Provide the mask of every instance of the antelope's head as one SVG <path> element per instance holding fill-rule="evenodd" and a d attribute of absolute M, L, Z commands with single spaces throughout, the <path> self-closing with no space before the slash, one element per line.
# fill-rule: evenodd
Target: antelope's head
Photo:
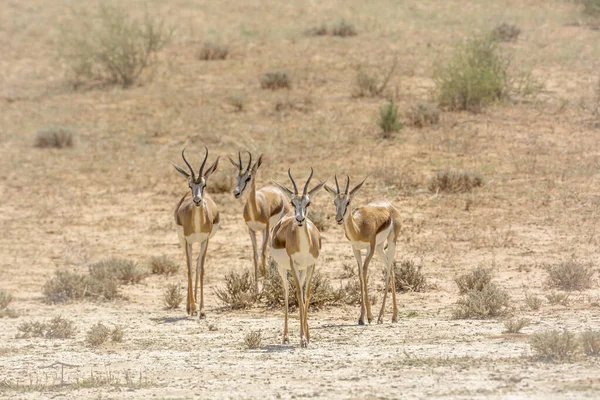
<path fill-rule="evenodd" d="M 304 187 L 303 193 L 300 195 L 296 184 L 289 168 L 288 171 L 288 175 L 292 183 L 294 188 L 293 192 L 286 187 L 275 182 L 272 182 L 278 186 L 283 193 L 290 199 L 291 203 L 295 210 L 295 221 L 297 226 L 303 226 L 307 217 L 309 207 L 311 203 L 311 199 L 320 191 L 326 182 L 322 182 L 309 191 L 308 187 L 313 175 L 313 170 L 311 167 L 311 172 L 307 181 Z"/>
<path fill-rule="evenodd" d="M 348 213 L 350 209 L 350 204 L 352 199 L 365 182 L 367 178 L 357 185 L 349 192 L 350 180 L 348 174 L 345 188 L 343 191 L 341 190 L 338 182 L 337 175 L 335 176 L 336 190 L 325 184 L 325 189 L 334 196 L 334 203 L 336 207 L 336 222 L 339 224 L 343 224 L 347 217 Z"/>
<path fill-rule="evenodd" d="M 244 172 L 244 169 L 241 154 L 242 153 L 238 152 L 238 162 L 234 161 L 230 156 L 229 158 L 230 162 L 238 169 L 237 184 L 233 191 L 234 198 L 241 198 L 251 188 L 252 180 L 254 179 L 258 169 L 262 163 L 262 159 L 263 155 L 261 154 L 257 162 L 252 166 L 252 156 L 250 152 L 246 151 L 249 155 L 249 159 Z"/>
<path fill-rule="evenodd" d="M 216 170 L 219 160 L 219 156 L 212 166 L 210 166 L 204 173 L 204 169 L 208 156 L 208 148 L 205 146 L 206 153 L 197 175 L 190 164 L 185 157 L 185 147 L 182 151 L 182 156 L 183 160 L 189 169 L 189 172 L 183 168 L 173 163 L 173 165 L 178 172 L 187 178 L 189 187 L 192 194 L 192 199 L 195 206 L 201 206 L 204 201 L 206 182 L 209 176 Z"/>

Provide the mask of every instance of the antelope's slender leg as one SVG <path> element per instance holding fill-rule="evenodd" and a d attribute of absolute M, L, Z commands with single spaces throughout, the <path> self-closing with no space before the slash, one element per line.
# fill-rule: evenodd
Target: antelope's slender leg
<path fill-rule="evenodd" d="M 391 234 L 388 238 L 388 242 L 387 259 L 390 264 L 391 276 L 391 283 L 392 297 L 393 307 L 392 322 L 394 323 L 398 321 L 398 309 L 396 296 L 395 273 L 393 263 L 394 265 L 395 254 L 395 250 L 396 244 L 394 238 Z"/>
<path fill-rule="evenodd" d="M 193 290 L 192 269 L 192 245 L 186 241 L 185 243 L 186 257 L 187 268 L 188 276 L 187 303 L 186 308 L 188 315 L 192 315 L 196 311 L 196 307 L 195 302 Z"/>
<path fill-rule="evenodd" d="M 282 343 L 285 344 L 289 343 L 288 326 L 288 318 L 289 302 L 288 298 L 289 294 L 289 287 L 287 277 L 287 270 L 285 269 L 278 268 L 279 273 L 281 277 L 284 291 L 284 308 L 285 306 L 284 313 L 285 317 L 284 318 L 284 323 L 283 338 Z"/>
<path fill-rule="evenodd" d="M 258 262 L 258 254 L 257 249 L 256 234 L 253 230 L 249 228 L 249 234 L 251 239 L 253 250 L 253 260 L 255 276 L 255 289 L 258 293 L 258 281 L 259 277 Z"/>
<path fill-rule="evenodd" d="M 294 279 L 296 287 L 296 293 L 300 315 L 300 331 L 301 347 L 307 347 L 308 342 L 305 336 L 304 328 L 306 324 L 306 320 L 304 304 L 303 297 L 303 288 L 300 282 L 298 274 L 293 262 L 292 258 L 290 256 L 290 265 Z"/>
<path fill-rule="evenodd" d="M 368 267 L 373 256 L 375 252 L 375 243 L 371 243 L 364 261 L 362 270 L 363 276 L 364 293 L 364 297 L 367 314 L 367 319 L 370 324 L 374 318 L 371 311 L 371 306 L 368 294 Z"/>
<path fill-rule="evenodd" d="M 360 250 L 353 247 L 353 251 L 358 265 L 358 273 L 357 273 L 359 280 L 360 293 L 361 303 L 361 309 L 360 316 L 358 322 L 359 325 L 364 325 L 364 318 L 366 311 L 364 291 L 362 273 L 362 258 Z"/>
<path fill-rule="evenodd" d="M 261 256 L 262 278 L 266 277 L 267 272 L 266 265 L 266 253 L 267 247 L 270 231 L 270 227 L 268 223 L 267 222 L 266 228 L 263 232 L 263 238 Z"/>
<path fill-rule="evenodd" d="M 386 268 L 385 278 L 384 293 L 382 303 L 377 322 L 379 324 L 383 323 L 383 317 L 385 310 L 387 296 L 390 284 L 390 275 L 391 265 L 386 254 L 383 249 L 383 244 L 377 246 L 377 251 L 379 255 L 384 263 Z"/>
<path fill-rule="evenodd" d="M 199 267 L 196 275 L 200 275 L 200 305 L 198 314 L 200 319 L 205 318 L 204 305 L 204 297 L 203 286 L 204 282 L 205 262 L 209 240 L 210 239 L 206 239 L 201 245 L 201 254 L 199 255 L 199 259 L 202 263 L 199 263 Z"/>
<path fill-rule="evenodd" d="M 308 277 L 305 288 L 306 299 L 305 302 L 305 320 L 306 322 L 305 327 L 305 332 L 308 343 L 310 340 L 310 336 L 308 328 L 308 312 L 310 300 L 311 292 L 311 284 L 314 272 L 315 266 L 314 264 L 307 269 L 307 273 Z"/>

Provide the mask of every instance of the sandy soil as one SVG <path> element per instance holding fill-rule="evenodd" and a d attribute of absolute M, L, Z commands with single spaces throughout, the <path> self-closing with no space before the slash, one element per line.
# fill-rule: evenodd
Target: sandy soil
<path fill-rule="evenodd" d="M 577 333 L 600 327 L 600 287 L 572 293 L 568 306 L 548 304 L 544 264 L 574 259 L 593 263 L 597 276 L 600 145 L 597 119 L 580 106 L 592 102 L 600 68 L 598 37 L 576 4 L 560 1 L 444 2 L 368 3 L 356 1 L 317 3 L 264 1 L 204 3 L 196 1 L 148 2 L 148 11 L 161 14 L 177 29 L 152 76 L 128 89 L 113 87 L 73 90 L 66 77 L 67 66 L 57 58 L 61 26 L 71 26 L 70 2 L 8 2 L 0 15 L 0 191 L 0 288 L 12 294 L 18 318 L 0 318 L 0 397 L 7 398 L 309 398 L 597 398 L 600 394 L 600 359 L 582 356 L 570 362 L 550 363 L 534 359 L 528 342 L 532 333 L 561 328 Z M 170 165 L 186 145 L 194 163 L 199 163 L 203 144 L 222 157 L 244 149 L 266 154 L 258 184 L 274 179 L 284 183 L 289 165 L 301 177 L 313 166 L 318 179 L 332 178 L 334 173 L 349 173 L 355 180 L 371 174 L 357 203 L 386 198 L 402 213 L 403 229 L 395 259 L 419 261 L 432 287 L 427 292 L 399 294 L 400 322 L 392 325 L 388 317 L 383 325 L 357 326 L 358 307 L 346 305 L 310 313 L 311 343 L 307 349 L 300 348 L 297 314 L 292 314 L 290 345 L 282 345 L 283 310 L 267 310 L 260 304 L 248 311 L 227 311 L 213 293 L 227 272 L 251 267 L 250 243 L 241 215 L 243 204 L 227 193 L 212 195 L 222 214 L 222 226 L 209 247 L 207 279 L 207 319 L 187 317 L 184 310 L 165 311 L 162 294 L 168 282 L 184 285 L 184 257 L 175 235 L 172 210 L 187 186 Z M 443 113 L 440 125 L 421 129 L 407 126 L 395 139 L 381 140 L 375 120 L 386 97 L 352 98 L 357 68 L 384 71 L 397 55 L 399 64 L 388 90 L 403 112 L 416 101 L 430 99 L 433 67 L 451 54 L 454 43 L 504 21 L 515 23 L 524 31 L 515 43 L 501 45 L 513 58 L 514 69 L 529 71 L 546 86 L 535 100 L 516 99 L 478 113 Z M 84 273 L 89 263 L 115 256 L 145 264 L 150 257 L 164 254 L 183 265 L 176 277 L 150 276 L 140 284 L 122 287 L 126 300 L 46 305 L 40 288 L 60 267 Z M 460 294 L 452 279 L 478 265 L 493 268 L 496 283 L 511 294 L 514 316 L 531 319 L 521 334 L 505 334 L 503 320 L 453 320 L 450 315 Z M 325 191 L 310 206 L 328 217 L 318 269 L 337 286 L 345 264 L 355 264 L 350 246 L 332 218 L 335 211 Z M 477 170 L 485 177 L 486 186 L 466 194 L 434 194 L 427 190 L 428 177 L 443 168 Z M 75 340 L 15 339 L 22 322 L 46 320 L 57 315 L 73 320 L 79 328 Z M 32 146 L 37 130 L 63 125 L 77 132 L 73 149 L 40 149 Z M 85 343 L 85 332 L 97 322 L 125 326 L 125 341 L 92 348 Z M 360 34 L 350 38 L 304 36 L 305 29 L 343 19 L 354 24 Z M 286 70 L 292 78 L 292 89 L 272 92 L 260 89 L 259 76 L 273 70 Z M 226 61 L 202 62 L 195 56 L 205 40 L 229 44 L 232 54 Z M 257 329 L 262 333 L 262 348 L 248 351 L 243 343 L 246 334 Z M 533 312 L 524 305 L 526 292 L 544 299 L 541 309 Z M 237 113 L 227 102 L 230 95 L 243 97 L 246 110 Z M 216 180 L 235 174 L 223 157 Z M 131 13 L 142 13 L 142 2 L 129 1 Z M 91 375 L 111 383 L 88 384 Z M 372 278 L 379 279 L 377 259 Z M 79 366 L 61 368 L 56 361 Z"/>

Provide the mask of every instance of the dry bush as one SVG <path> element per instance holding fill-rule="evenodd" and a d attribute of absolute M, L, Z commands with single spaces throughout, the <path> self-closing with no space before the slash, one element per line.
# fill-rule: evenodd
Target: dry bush
<path fill-rule="evenodd" d="M 356 36 L 357 35 L 357 31 L 355 27 L 351 24 L 346 22 L 345 20 L 342 20 L 339 22 L 331 28 L 331 33 L 333 36 L 346 37 Z"/>
<path fill-rule="evenodd" d="M 0 310 L 6 310 L 12 301 L 13 301 L 14 297 L 4 290 L 0 290 Z"/>
<path fill-rule="evenodd" d="M 422 185 L 423 177 L 413 169 L 406 166 L 400 166 L 396 163 L 392 163 L 384 162 L 382 165 L 375 168 L 373 173 L 382 183 L 385 189 L 389 189 L 396 190 L 405 195 L 411 195 Z"/>
<path fill-rule="evenodd" d="M 253 275 L 247 269 L 240 273 L 232 270 L 227 274 L 225 276 L 225 288 L 216 288 L 215 293 L 218 299 L 224 304 L 235 310 L 240 309 L 247 309 L 252 307 L 260 298 L 260 294 L 256 292 Z"/>
<path fill-rule="evenodd" d="M 177 309 L 182 302 L 184 298 L 184 294 L 179 284 L 169 284 L 166 289 L 163 295 L 163 299 L 167 309 Z"/>
<path fill-rule="evenodd" d="M 82 300 L 87 295 L 89 295 L 89 291 L 87 291 L 88 279 L 85 275 L 75 273 L 64 270 L 55 270 L 55 276 L 47 280 L 43 286 L 43 290 L 44 301 L 49 304 L 61 303 L 78 300 Z"/>
<path fill-rule="evenodd" d="M 124 328 L 119 325 L 115 325 L 113 329 L 110 334 L 111 340 L 114 342 L 122 342 L 124 337 Z"/>
<path fill-rule="evenodd" d="M 597 332 L 589 330 L 582 333 L 580 337 L 581 342 L 584 354 L 591 356 L 600 356 L 600 332 Z"/>
<path fill-rule="evenodd" d="M 535 311 L 539 310 L 542 304 L 542 299 L 534 295 L 532 295 L 526 294 L 525 299 L 527 305 L 531 310 Z"/>
<path fill-rule="evenodd" d="M 584 263 L 572 260 L 552 265 L 547 267 L 548 275 L 546 283 L 549 287 L 559 288 L 559 289 L 568 291 L 577 290 L 579 291 L 588 289 L 592 286 L 594 273 L 592 263 Z"/>
<path fill-rule="evenodd" d="M 318 230 L 321 232 L 323 232 L 327 230 L 329 223 L 329 218 L 327 213 L 319 210 L 313 210 L 310 215 L 310 219 Z"/>
<path fill-rule="evenodd" d="M 361 68 L 357 72 L 355 84 L 355 88 L 353 89 L 352 96 L 357 98 L 364 97 L 373 97 L 381 95 L 384 91 L 395 72 L 397 65 L 397 58 L 395 58 L 392 64 L 387 72 L 372 75 L 368 73 Z"/>
<path fill-rule="evenodd" d="M 521 329 L 529 325 L 530 322 L 531 321 L 525 318 L 520 318 L 518 319 L 511 319 L 507 320 L 504 322 L 505 332 L 510 333 L 520 333 Z"/>
<path fill-rule="evenodd" d="M 77 330 L 73 321 L 58 316 L 44 323 L 42 322 L 26 322 L 18 326 L 17 328 L 21 333 L 17 335 L 17 338 L 44 337 L 50 339 L 66 339 L 73 338 Z"/>
<path fill-rule="evenodd" d="M 35 147 L 44 148 L 68 148 L 73 147 L 73 140 L 74 134 L 70 129 L 62 127 L 52 127 L 45 129 L 40 130 L 36 133 L 35 144 L 34 142 Z"/>
<path fill-rule="evenodd" d="M 474 268 L 468 273 L 459 276 L 455 278 L 455 282 L 459 289 L 459 293 L 462 295 L 467 293 L 473 290 L 477 291 L 481 291 L 490 283 L 493 276 L 491 269 L 485 268 L 480 266 L 475 268 Z"/>
<path fill-rule="evenodd" d="M 584 6 L 583 11 L 584 13 L 593 17 L 600 17 L 600 0 L 583 0 L 582 2 Z"/>
<path fill-rule="evenodd" d="M 378 125 L 382 130 L 382 138 L 387 139 L 391 138 L 393 133 L 397 132 L 403 128 L 403 125 L 399 118 L 398 108 L 396 106 L 392 98 L 387 105 L 380 107 Z"/>
<path fill-rule="evenodd" d="M 435 175 L 431 177 L 428 183 L 428 189 L 433 193 L 443 192 L 452 193 L 458 193 L 469 192 L 475 188 L 483 186 L 484 182 L 482 175 L 477 172 L 467 171 L 459 171 L 448 169 L 442 171 L 438 171 Z"/>
<path fill-rule="evenodd" d="M 283 89 L 291 89 L 291 80 L 289 76 L 286 72 L 278 71 L 273 72 L 268 72 L 264 74 L 261 79 L 261 88 L 266 89 L 274 90 Z"/>
<path fill-rule="evenodd" d="M 435 125 L 439 123 L 440 116 L 440 112 L 439 108 L 435 105 L 430 103 L 423 102 L 419 102 L 416 104 L 411 106 L 406 114 L 407 120 L 408 125 L 415 126 L 420 128 L 431 125 Z"/>
<path fill-rule="evenodd" d="M 439 63 L 434 73 L 434 80 L 436 85 L 438 105 L 451 110 L 458 110 L 479 111 L 484 107 L 496 101 L 506 98 L 509 84 L 507 73 L 508 61 L 499 54 L 497 42 L 490 35 L 472 39 L 457 48 L 451 61 Z"/>
<path fill-rule="evenodd" d="M 149 263 L 152 274 L 172 275 L 178 272 L 179 266 L 176 262 L 165 255 L 160 256 L 154 256 L 150 258 Z"/>
<path fill-rule="evenodd" d="M 232 95 L 227 97 L 226 101 L 236 112 L 240 112 L 244 111 L 245 105 L 245 98 L 239 95 Z"/>
<path fill-rule="evenodd" d="M 549 361 L 565 361 L 573 359 L 577 354 L 579 350 L 578 343 L 576 339 L 576 335 L 565 330 L 564 332 L 554 330 L 540 333 L 536 333 L 531 336 L 530 346 L 536 354 L 537 358 Z"/>
<path fill-rule="evenodd" d="M 425 292 L 427 289 L 427 281 L 425 276 L 422 272 L 422 265 L 417 265 L 413 260 L 405 260 L 400 263 L 394 262 L 392 268 L 394 268 L 396 292 Z M 384 271 L 384 280 L 385 278 L 385 269 Z"/>
<path fill-rule="evenodd" d="M 497 41 L 502 42 L 512 42 L 516 41 L 522 30 L 515 25 L 504 22 L 497 25 L 492 31 L 492 38 Z"/>
<path fill-rule="evenodd" d="M 102 3 L 93 18 L 82 16 L 77 19 L 78 26 L 72 26 L 62 31 L 61 50 L 62 56 L 78 82 L 84 81 L 115 84 L 127 87 L 136 82 L 144 70 L 154 65 L 157 60 L 157 54 L 166 44 L 170 38 L 172 32 L 165 28 L 164 21 L 155 19 L 147 14 L 142 20 L 131 17 L 123 6 L 109 6 Z"/>
<path fill-rule="evenodd" d="M 304 32 L 306 36 L 325 36 L 329 34 L 329 31 L 325 23 L 321 25 L 316 27 L 313 27 L 308 29 Z"/>
<path fill-rule="evenodd" d="M 248 349 L 257 349 L 261 347 L 262 338 L 261 336 L 261 332 L 259 331 L 251 331 L 246 335 L 244 340 L 245 344 Z"/>
<path fill-rule="evenodd" d="M 222 60 L 226 59 L 229 53 L 229 47 L 225 45 L 222 45 L 209 42 L 205 42 L 199 52 L 198 57 L 201 60 L 207 61 L 214 60 Z"/>
<path fill-rule="evenodd" d="M 90 328 L 86 334 L 86 343 L 91 346 L 97 346 L 101 345 L 107 341 L 111 335 L 111 330 L 106 326 L 100 322 L 97 323 Z"/>
<path fill-rule="evenodd" d="M 299 98 L 292 98 L 288 97 L 277 100 L 275 104 L 275 111 L 279 112 L 292 111 L 304 112 L 305 113 L 310 111 L 313 105 L 313 98 L 309 95 Z"/>
<path fill-rule="evenodd" d="M 568 306 L 570 298 L 570 293 L 552 292 L 551 292 L 546 295 L 546 298 L 551 305 L 559 305 Z"/>
<path fill-rule="evenodd" d="M 235 179 L 232 175 L 224 170 L 219 170 L 214 173 L 211 178 L 207 180 L 207 189 L 208 193 L 214 194 L 231 193 L 236 184 Z"/>
<path fill-rule="evenodd" d="M 111 276 L 123 283 L 137 284 L 147 277 L 147 271 L 139 266 L 135 262 L 128 260 L 116 258 L 113 258 L 105 260 L 92 264 L 89 268 L 91 278 L 106 279 L 105 277 Z"/>
<path fill-rule="evenodd" d="M 494 283 L 489 283 L 480 290 L 472 290 L 467 293 L 466 296 L 458 300 L 453 315 L 453 319 L 484 319 L 497 317 L 505 315 L 508 311 L 510 302 L 510 298 L 507 292 L 499 288 Z"/>

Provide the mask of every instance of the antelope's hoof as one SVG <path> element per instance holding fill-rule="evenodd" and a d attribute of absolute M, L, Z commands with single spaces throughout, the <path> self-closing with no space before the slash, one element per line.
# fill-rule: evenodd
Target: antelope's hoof
<path fill-rule="evenodd" d="M 206 317 L 206 315 L 204 311 L 200 311 L 198 314 L 199 319 L 205 319 Z"/>
<path fill-rule="evenodd" d="M 368 323 L 371 324 L 371 322 L 372 322 L 374 318 L 373 317 L 369 317 L 371 318 L 368 318 Z"/>
<path fill-rule="evenodd" d="M 383 323 L 383 319 L 381 316 L 379 319 L 378 317 L 377 324 L 382 324 Z"/>
<path fill-rule="evenodd" d="M 288 336 L 284 336 L 282 342 L 282 344 L 289 344 L 289 338 Z"/>
<path fill-rule="evenodd" d="M 308 345 L 308 340 L 306 338 L 302 338 L 301 341 L 301 346 L 302 348 L 306 348 Z"/>
<path fill-rule="evenodd" d="M 392 323 L 397 323 L 398 321 L 398 319 L 396 318 L 392 318 Z"/>
<path fill-rule="evenodd" d="M 363 326 L 361 325 L 365 325 L 365 324 L 364 320 L 360 319 L 358 321 L 358 325 Z"/>

